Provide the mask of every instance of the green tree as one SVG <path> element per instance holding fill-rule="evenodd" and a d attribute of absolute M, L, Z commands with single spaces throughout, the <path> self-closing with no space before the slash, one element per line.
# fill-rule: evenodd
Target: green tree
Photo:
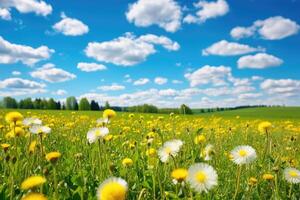
<path fill-rule="evenodd" d="M 110 107 L 110 105 L 108 101 L 106 101 L 105 104 L 104 109 L 109 109 Z"/>
<path fill-rule="evenodd" d="M 88 102 L 87 98 L 82 98 L 79 103 L 79 110 L 91 110 L 91 107 L 89 101 Z"/>
<path fill-rule="evenodd" d="M 18 108 L 18 104 L 16 100 L 14 98 L 10 97 L 4 97 L 2 103 L 4 108 Z"/>
<path fill-rule="evenodd" d="M 56 109 L 56 103 L 53 98 L 50 98 L 47 103 L 47 109 L 54 110 Z"/>
<path fill-rule="evenodd" d="M 99 104 L 95 101 L 93 99 L 91 102 L 91 110 L 100 110 Z"/>
<path fill-rule="evenodd" d="M 180 107 L 180 113 L 183 114 L 193 114 L 192 110 L 186 105 L 184 104 L 183 103 Z"/>
<path fill-rule="evenodd" d="M 69 110 L 78 110 L 78 104 L 76 98 L 73 96 L 69 97 L 68 97 L 66 101 L 66 109 Z"/>

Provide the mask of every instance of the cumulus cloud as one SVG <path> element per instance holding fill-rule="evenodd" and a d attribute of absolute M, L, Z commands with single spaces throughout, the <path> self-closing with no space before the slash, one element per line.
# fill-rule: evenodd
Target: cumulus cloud
<path fill-rule="evenodd" d="M 45 88 L 46 86 L 45 84 L 25 79 L 19 78 L 7 78 L 9 79 L 0 80 L 0 96 L 14 96 L 27 95 L 31 94 L 42 93 L 46 92 Z"/>
<path fill-rule="evenodd" d="M 13 76 L 17 76 L 21 75 L 21 72 L 17 71 L 13 71 L 12 74 Z"/>
<path fill-rule="evenodd" d="M 81 62 L 77 64 L 77 68 L 81 70 L 82 71 L 88 72 L 101 71 L 105 70 L 108 68 L 104 65 L 95 63 L 87 63 Z"/>
<path fill-rule="evenodd" d="M 163 77 L 156 77 L 154 80 L 155 83 L 159 85 L 162 85 L 168 82 L 168 79 Z"/>
<path fill-rule="evenodd" d="M 229 12 L 229 6 L 227 2 L 225 0 L 209 1 L 200 0 L 199 2 L 194 4 L 195 9 L 199 9 L 196 13 L 195 15 L 189 14 L 185 17 L 183 21 L 186 23 L 204 23 L 206 20 L 218 17 L 223 16 Z"/>
<path fill-rule="evenodd" d="M 231 76 L 231 69 L 230 67 L 222 66 L 212 66 L 206 65 L 191 73 L 187 73 L 184 75 L 190 83 L 190 86 L 193 87 L 199 85 L 203 85 L 211 83 L 216 86 L 225 85 L 226 83 L 225 79 Z"/>
<path fill-rule="evenodd" d="M 179 44 L 164 36 L 158 36 L 151 34 L 144 35 L 137 37 L 130 33 L 126 33 L 125 35 L 117 38 L 113 40 L 104 42 L 92 42 L 88 43 L 88 45 L 85 50 L 86 55 L 95 59 L 98 61 L 109 63 L 112 63 L 116 65 L 127 66 L 131 66 L 142 62 L 146 60 L 148 56 L 152 55 L 152 54 L 156 53 L 155 45 L 160 45 L 166 49 L 170 51 L 176 51 L 180 48 Z"/>
<path fill-rule="evenodd" d="M 59 82 L 63 82 L 76 78 L 76 75 L 59 68 L 56 68 L 54 64 L 50 63 L 44 65 L 40 68 L 36 69 L 36 70 L 31 72 L 30 75 L 35 78 L 43 80 L 49 82 L 54 83 Z"/>
<path fill-rule="evenodd" d="M 202 51 L 202 55 L 212 55 L 227 56 L 231 56 L 245 54 L 258 51 L 264 51 L 264 49 L 260 47 L 252 47 L 248 45 L 238 43 L 234 42 L 229 42 L 225 40 L 221 40 L 221 41 L 215 43 L 210 46 Z"/>
<path fill-rule="evenodd" d="M 110 85 L 99 86 L 98 89 L 104 91 L 113 91 L 124 90 L 125 88 L 125 86 L 117 84 L 118 83 L 112 83 L 114 84 Z"/>
<path fill-rule="evenodd" d="M 141 78 L 133 82 L 133 85 L 137 85 L 136 86 L 140 85 L 144 85 L 150 82 L 151 81 L 147 78 Z"/>
<path fill-rule="evenodd" d="M 4 20 L 11 20 L 11 15 L 8 9 L 4 8 L 1 8 L 0 6 L 0 18 Z"/>
<path fill-rule="evenodd" d="M 284 62 L 281 59 L 272 55 L 264 53 L 260 53 L 253 55 L 249 55 L 241 57 L 237 62 L 238 66 L 238 68 L 243 69 L 243 68 L 262 69 L 270 67 L 274 67 L 279 66 Z"/>
<path fill-rule="evenodd" d="M 298 33 L 300 28 L 300 27 L 296 22 L 291 20 L 292 19 L 285 18 L 281 16 L 274 16 L 276 17 L 271 17 L 264 20 L 258 20 L 254 22 L 252 26 L 248 27 L 243 27 L 239 26 L 232 29 L 230 34 L 233 38 L 238 39 L 252 36 L 256 33 L 260 35 L 263 39 L 270 40 L 279 40 Z"/>
<path fill-rule="evenodd" d="M 62 96 L 66 95 L 67 93 L 67 91 L 61 89 L 57 89 L 59 90 L 52 92 L 53 95 Z"/>
<path fill-rule="evenodd" d="M 30 47 L 30 46 L 15 44 L 11 43 L 0 36 L 0 64 L 10 64 L 20 62 L 24 63 L 23 64 L 31 66 L 38 62 L 42 60 L 48 59 L 51 55 L 51 54 L 55 52 L 53 49 L 50 49 L 46 46 L 41 46 L 37 48 Z"/>
<path fill-rule="evenodd" d="M 181 9 L 177 2 L 173 0 L 164 0 L 156 1 L 142 0 L 138 0 L 137 2 L 130 5 L 126 15 L 127 20 L 132 23 L 139 27 L 147 27 L 153 25 L 157 25 L 165 30 L 169 32 L 175 32 L 180 28 L 181 24 L 181 16 L 182 14 Z"/>
<path fill-rule="evenodd" d="M 32 12 L 36 14 L 37 15 L 46 16 L 52 13 L 52 6 L 48 4 L 44 1 L 34 0 L 1 0 L 0 3 L 0 15 L 3 19 L 3 16 L 5 17 L 4 19 L 9 19 L 11 18 L 10 11 L 11 8 L 15 8 L 17 10 L 21 13 L 28 13 Z M 5 9 L 4 11 L 2 10 Z M 1 14 L 2 12 L 2 16 Z"/>
<path fill-rule="evenodd" d="M 265 79 L 260 85 L 261 89 L 262 89 L 268 93 L 270 94 L 274 94 L 288 96 L 292 96 L 299 95 L 300 93 L 300 80 L 286 79 Z"/>
<path fill-rule="evenodd" d="M 184 82 L 180 80 L 179 80 L 172 80 L 172 83 L 175 84 L 180 84 Z"/>
<path fill-rule="evenodd" d="M 89 27 L 79 20 L 74 18 L 71 18 L 67 17 L 63 12 L 61 15 L 62 20 L 58 22 L 51 27 L 56 31 L 61 33 L 67 36 L 79 36 L 85 34 L 89 32 Z"/>

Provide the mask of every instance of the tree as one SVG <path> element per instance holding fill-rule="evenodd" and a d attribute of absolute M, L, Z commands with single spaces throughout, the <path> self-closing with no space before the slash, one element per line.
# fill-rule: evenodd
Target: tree
<path fill-rule="evenodd" d="M 66 101 L 66 109 L 69 110 L 78 110 L 78 104 L 76 98 L 73 96 L 69 97 L 68 97 Z"/>
<path fill-rule="evenodd" d="M 50 98 L 47 103 L 47 109 L 54 110 L 56 109 L 56 103 L 53 98 Z"/>
<path fill-rule="evenodd" d="M 86 99 L 88 98 L 82 98 L 79 103 L 79 110 L 91 110 L 90 104 L 88 100 Z"/>
<path fill-rule="evenodd" d="M 99 105 L 96 101 L 92 100 L 91 103 L 90 108 L 91 106 L 91 110 L 100 110 Z"/>
<path fill-rule="evenodd" d="M 183 114 L 193 114 L 192 111 L 187 105 L 183 104 L 180 106 L 180 113 Z"/>
<path fill-rule="evenodd" d="M 16 100 L 14 98 L 10 97 L 4 97 L 2 103 L 4 108 L 18 108 L 18 104 Z"/>
<path fill-rule="evenodd" d="M 110 107 L 110 105 L 108 101 L 106 101 L 105 104 L 104 109 L 109 109 Z"/>

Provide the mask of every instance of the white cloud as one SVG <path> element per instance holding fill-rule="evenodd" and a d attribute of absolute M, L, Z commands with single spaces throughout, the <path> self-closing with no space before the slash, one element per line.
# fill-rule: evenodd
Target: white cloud
<path fill-rule="evenodd" d="M 0 36 L 0 64 L 10 64 L 14 63 L 21 62 L 24 64 L 32 66 L 33 65 L 38 62 L 42 60 L 48 59 L 51 55 L 51 54 L 55 52 L 53 49 L 50 49 L 46 46 L 41 46 L 37 48 L 34 48 L 29 46 L 10 43 L 11 42 L 7 41 Z"/>
<path fill-rule="evenodd" d="M 241 57 L 237 62 L 238 66 L 238 68 L 242 69 L 245 68 L 262 69 L 270 67 L 275 67 L 281 65 L 283 62 L 284 61 L 279 58 L 275 57 L 275 56 L 264 53 L 260 53 L 253 55 L 249 55 Z"/>
<path fill-rule="evenodd" d="M 133 82 L 133 85 L 137 85 L 136 86 L 140 85 L 144 85 L 150 82 L 151 81 L 147 78 L 141 78 Z"/>
<path fill-rule="evenodd" d="M 8 9 L 4 8 L 1 8 L 0 6 L 0 18 L 4 20 L 11 20 L 11 15 Z"/>
<path fill-rule="evenodd" d="M 77 64 L 77 68 L 81 70 L 82 71 L 88 72 L 101 71 L 105 70 L 108 68 L 104 65 L 95 63 L 87 63 L 81 62 Z"/>
<path fill-rule="evenodd" d="M 176 96 L 178 94 L 177 90 L 173 89 L 163 89 L 165 90 L 160 90 L 159 93 L 160 96 Z"/>
<path fill-rule="evenodd" d="M 181 9 L 177 2 L 173 0 L 162 0 L 158 1 L 152 0 L 154 1 L 148 0 L 138 0 L 137 2 L 130 5 L 128 10 L 126 14 L 126 17 L 129 22 L 133 23 L 137 26 L 142 27 L 147 27 L 153 25 L 157 25 L 162 28 L 169 32 L 175 32 L 180 28 L 181 24 Z"/>
<path fill-rule="evenodd" d="M 1 0 L 0 3 L 0 8 L 9 10 L 10 8 L 14 8 L 20 12 L 21 13 L 28 13 L 33 12 L 38 15 L 45 16 L 46 16 L 52 13 L 52 7 L 44 1 L 34 0 Z"/>
<path fill-rule="evenodd" d="M 184 82 L 180 80 L 179 80 L 172 80 L 172 83 L 175 84 L 180 84 Z"/>
<path fill-rule="evenodd" d="M 163 77 L 156 77 L 154 80 L 155 83 L 159 85 L 162 85 L 168 82 L 168 79 Z"/>
<path fill-rule="evenodd" d="M 237 97 L 240 99 L 254 99 L 262 96 L 262 94 L 260 93 L 243 93 L 245 94 L 241 94 Z"/>
<path fill-rule="evenodd" d="M 77 36 L 85 34 L 89 32 L 89 29 L 87 25 L 77 19 L 67 17 L 63 12 L 61 15 L 62 20 L 53 25 L 52 28 L 56 31 L 61 33 L 67 36 Z"/>
<path fill-rule="evenodd" d="M 225 40 L 221 40 L 221 41 L 215 43 L 210 46 L 202 51 L 202 55 L 212 55 L 227 56 L 231 56 L 244 54 L 259 51 L 264 51 L 264 49 L 260 47 L 255 48 L 248 45 L 238 43 L 234 42 L 229 42 Z"/>
<path fill-rule="evenodd" d="M 227 2 L 225 0 L 209 1 L 200 0 L 199 2 L 194 4 L 194 7 L 198 9 L 199 9 L 196 13 L 196 15 L 189 14 L 185 17 L 183 21 L 186 23 L 204 23 L 206 20 L 218 17 L 223 16 L 229 12 L 229 6 Z"/>
<path fill-rule="evenodd" d="M 98 89 L 104 91 L 115 91 L 124 90 L 125 88 L 125 86 L 114 83 L 111 85 L 99 86 Z"/>
<path fill-rule="evenodd" d="M 299 95 L 300 93 L 300 80 L 286 79 L 277 79 L 279 80 L 271 79 L 267 79 L 263 81 L 260 86 L 263 90 L 270 94 L 276 94 L 288 96 L 292 96 Z"/>
<path fill-rule="evenodd" d="M 54 64 L 50 63 L 43 65 L 43 67 L 39 68 L 36 70 L 30 73 L 31 76 L 35 78 L 43 80 L 49 82 L 54 83 L 59 82 L 63 82 L 76 78 L 76 75 L 59 68 L 56 68 Z"/>
<path fill-rule="evenodd" d="M 252 26 L 248 27 L 235 27 L 235 28 L 231 30 L 231 36 L 236 39 L 244 38 L 245 37 L 249 37 L 257 33 L 264 39 L 269 40 L 279 40 L 298 33 L 300 28 L 300 26 L 294 21 L 290 19 L 279 16 L 274 16 L 276 17 L 271 17 L 264 20 L 258 20 L 254 22 Z"/>
<path fill-rule="evenodd" d="M 67 94 L 67 91 L 61 89 L 57 89 L 59 90 L 52 92 L 53 95 L 63 96 Z"/>
<path fill-rule="evenodd" d="M 17 76 L 21 75 L 21 72 L 17 71 L 13 71 L 12 74 L 13 76 Z"/>
<path fill-rule="evenodd" d="M 45 84 L 25 79 L 19 78 L 9 78 L 1 81 L 0 79 L 0 96 L 14 96 L 27 95 L 31 94 L 42 93 L 46 92 L 45 88 L 46 86 Z"/>
<path fill-rule="evenodd" d="M 126 33 L 125 36 L 122 36 L 111 41 L 101 42 L 90 42 L 85 50 L 86 55 L 100 61 L 108 63 L 112 63 L 116 65 L 127 66 L 131 66 L 142 62 L 146 60 L 149 55 L 156 53 L 155 44 L 163 46 L 166 49 L 170 51 L 177 51 L 180 47 L 178 43 L 173 41 L 168 38 L 164 36 L 158 36 L 150 34 L 144 35 L 137 37 L 130 33 Z"/>
<path fill-rule="evenodd" d="M 184 75 L 190 82 L 191 87 L 193 87 L 199 85 L 203 85 L 211 83 L 216 86 L 225 85 L 226 83 L 225 79 L 231 76 L 231 69 L 230 67 L 220 66 L 212 66 L 206 65 L 191 73 L 187 73 Z"/>

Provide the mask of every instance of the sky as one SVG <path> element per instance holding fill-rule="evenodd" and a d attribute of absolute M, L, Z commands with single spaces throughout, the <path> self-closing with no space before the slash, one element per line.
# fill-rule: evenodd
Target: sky
<path fill-rule="evenodd" d="M 24 0 L 0 0 L 0 97 L 10 96 L 19 99 L 28 97 L 35 98 L 52 98 L 63 101 L 67 96 L 74 96 L 79 99 L 84 97 L 95 100 L 102 104 L 106 101 L 115 106 L 128 106 L 147 103 L 162 107 L 176 107 L 184 103 L 194 108 L 217 107 L 230 107 L 244 105 L 300 105 L 300 27 L 300 0 L 181 0 L 106 0 L 62 0 L 58 1 Z"/>

